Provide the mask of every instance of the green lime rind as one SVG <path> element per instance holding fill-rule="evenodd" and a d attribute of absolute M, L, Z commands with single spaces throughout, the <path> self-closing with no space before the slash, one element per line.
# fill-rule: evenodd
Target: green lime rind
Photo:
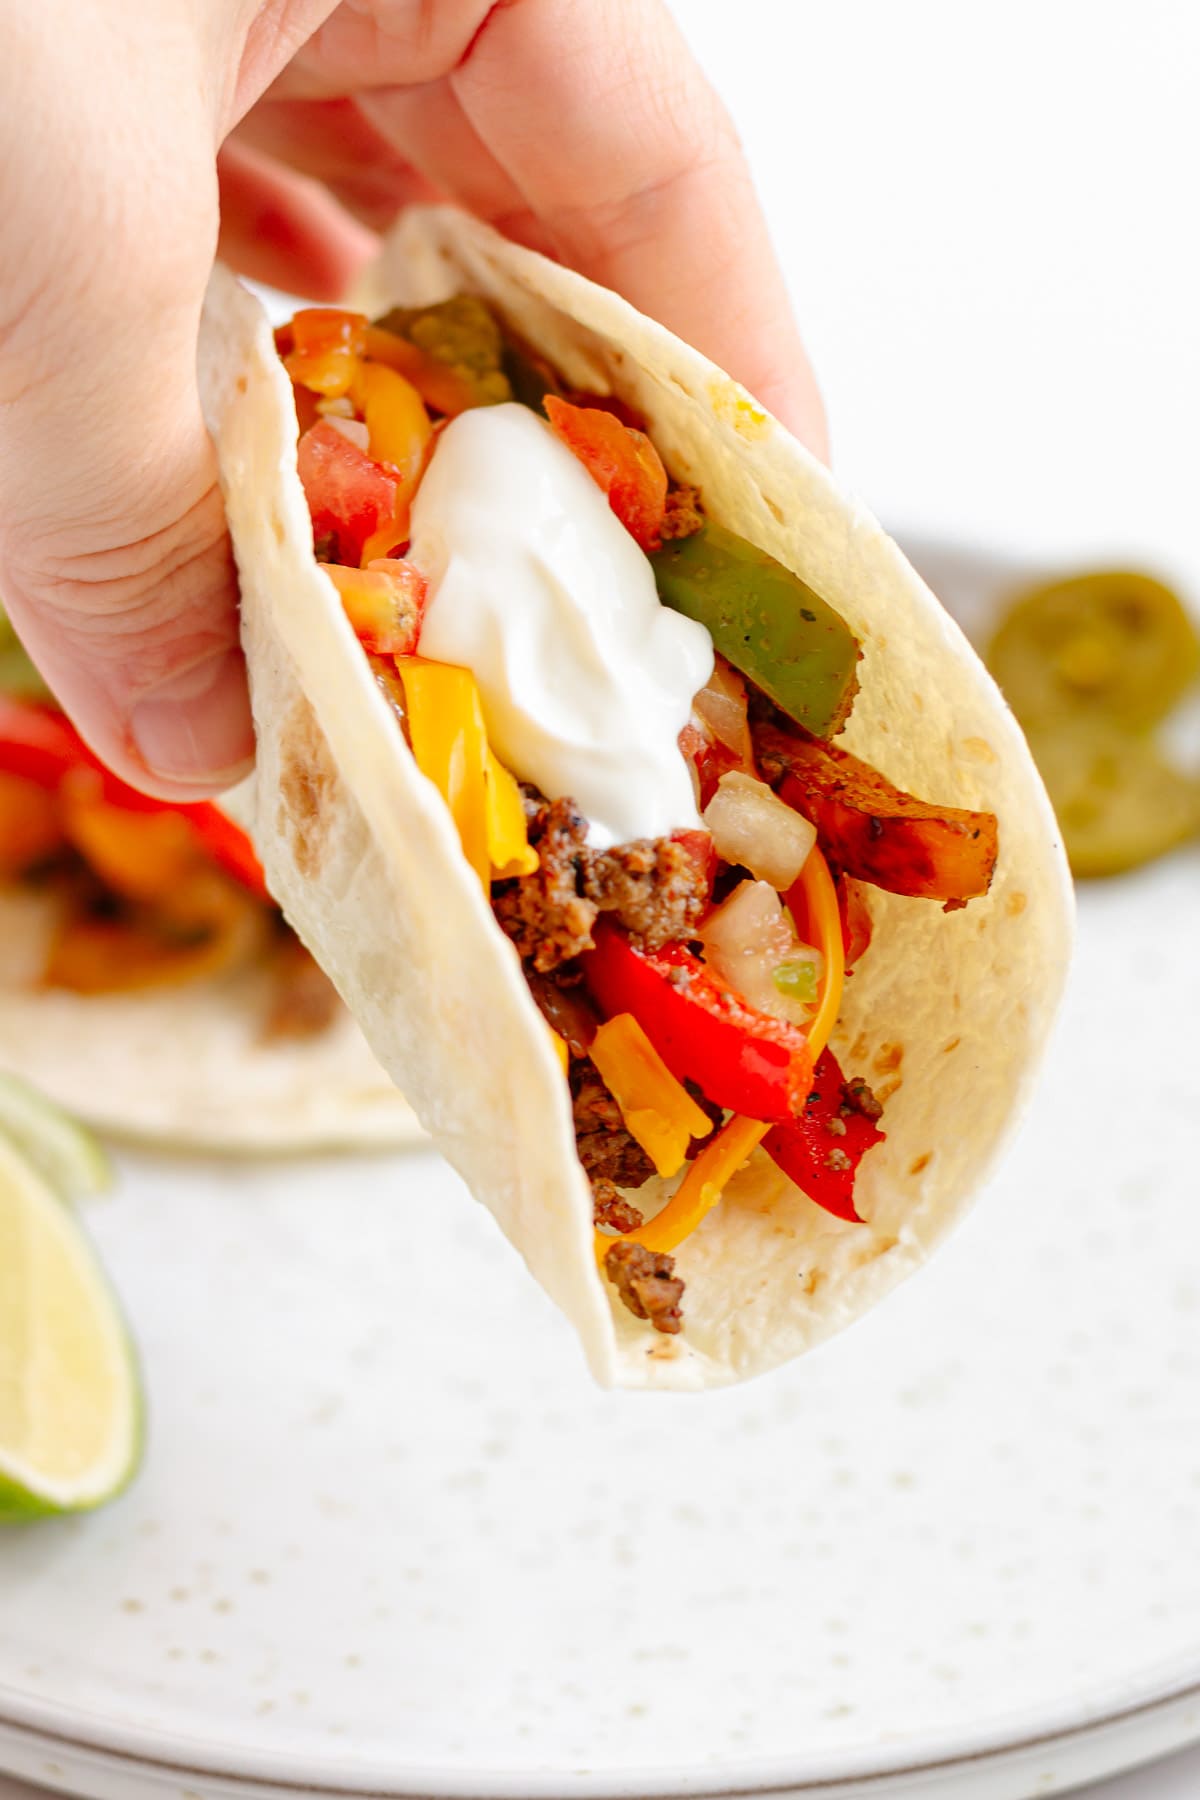
<path fill-rule="evenodd" d="M 145 1405 L 138 1357 L 117 1299 L 88 1236 L 74 1211 L 64 1206 L 39 1171 L 7 1141 L 0 1139 L 0 1241 L 9 1247 L 0 1275 L 0 1364 L 7 1376 L 0 1398 L 0 1522 L 8 1524 L 91 1510 L 115 1498 L 129 1485 L 141 1464 L 145 1434 Z"/>
<path fill-rule="evenodd" d="M 10 1072 L 0 1072 L 0 1134 L 33 1166 L 57 1195 L 70 1201 L 107 1191 L 113 1184 L 113 1171 L 107 1154 L 93 1134 L 37 1090 Z"/>

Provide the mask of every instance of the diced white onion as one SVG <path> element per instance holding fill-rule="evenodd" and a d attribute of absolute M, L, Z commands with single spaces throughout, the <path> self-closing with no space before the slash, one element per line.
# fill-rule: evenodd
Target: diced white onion
<path fill-rule="evenodd" d="M 812 1018 L 812 1009 L 795 997 L 780 992 L 772 977 L 780 963 L 813 960 L 818 984 L 823 970 L 820 952 L 798 943 L 793 924 L 773 886 L 763 881 L 745 881 L 703 921 L 698 933 L 705 946 L 705 960 L 739 995 L 758 1010 L 803 1027 Z"/>
<path fill-rule="evenodd" d="M 712 834 L 718 855 L 723 861 L 744 867 L 777 890 L 787 890 L 798 877 L 816 840 L 814 825 L 778 798 L 765 783 L 738 770 L 723 775 L 702 817 Z"/>
<path fill-rule="evenodd" d="M 368 427 L 365 422 L 354 419 L 337 416 L 327 416 L 327 423 L 337 430 L 353 444 L 365 453 L 368 449 L 369 439 Z"/>
<path fill-rule="evenodd" d="M 752 748 L 749 731 L 745 685 L 741 677 L 719 654 L 715 659 L 713 672 L 706 686 L 697 693 L 693 702 L 694 711 L 710 734 L 752 767 Z"/>

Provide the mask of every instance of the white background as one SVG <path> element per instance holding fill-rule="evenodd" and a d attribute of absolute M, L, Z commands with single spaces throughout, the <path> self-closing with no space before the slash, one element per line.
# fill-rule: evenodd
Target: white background
<path fill-rule="evenodd" d="M 753 161 L 831 414 L 837 467 L 893 527 L 1075 562 L 1129 557 L 1158 566 L 1200 592 L 1200 268 L 1196 246 L 1196 180 L 1200 167 L 1200 8 L 1187 0 L 1118 5 L 1082 0 L 1010 0 L 1001 8 L 947 0 L 676 0 L 675 11 L 732 108 Z M 1093 1790 L 1099 1800 L 1191 1800 L 1200 1790 L 1200 1752 Z M 0 1777 L 0 1800 L 18 1800 L 26 1791 Z"/>

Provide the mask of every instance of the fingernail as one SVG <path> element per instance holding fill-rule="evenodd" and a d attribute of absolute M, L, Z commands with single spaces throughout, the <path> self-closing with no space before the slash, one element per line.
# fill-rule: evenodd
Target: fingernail
<path fill-rule="evenodd" d="M 243 660 L 238 652 L 229 649 L 172 677 L 139 699 L 130 718 L 130 733 L 137 752 L 152 775 L 175 781 L 219 784 L 222 780 L 243 771 L 255 748 Z"/>

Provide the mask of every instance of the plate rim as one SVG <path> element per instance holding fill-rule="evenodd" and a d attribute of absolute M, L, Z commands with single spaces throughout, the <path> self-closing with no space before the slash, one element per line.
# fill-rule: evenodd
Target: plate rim
<path fill-rule="evenodd" d="M 745 1758 L 674 1773 L 658 1765 L 609 1771 L 532 1768 L 495 1771 L 364 1762 L 355 1766 L 303 1752 L 234 1745 L 109 1722 L 101 1715 L 38 1700 L 0 1683 L 0 1752 L 7 1728 L 54 1746 L 160 1775 L 164 1781 L 217 1779 L 248 1796 L 265 1790 L 359 1800 L 366 1794 L 385 1800 L 722 1800 L 726 1795 L 755 1800 L 851 1788 L 867 1782 L 947 1774 L 977 1764 L 1072 1743 L 1108 1728 L 1131 1726 L 1160 1712 L 1200 1704 L 1200 1650 L 1143 1669 L 1138 1677 L 1094 1688 L 1039 1709 L 998 1716 L 987 1724 L 825 1753 L 804 1767 L 792 1757 Z M 1200 1738 L 1200 1710 L 1190 1734 L 1137 1760 L 1146 1760 Z"/>

